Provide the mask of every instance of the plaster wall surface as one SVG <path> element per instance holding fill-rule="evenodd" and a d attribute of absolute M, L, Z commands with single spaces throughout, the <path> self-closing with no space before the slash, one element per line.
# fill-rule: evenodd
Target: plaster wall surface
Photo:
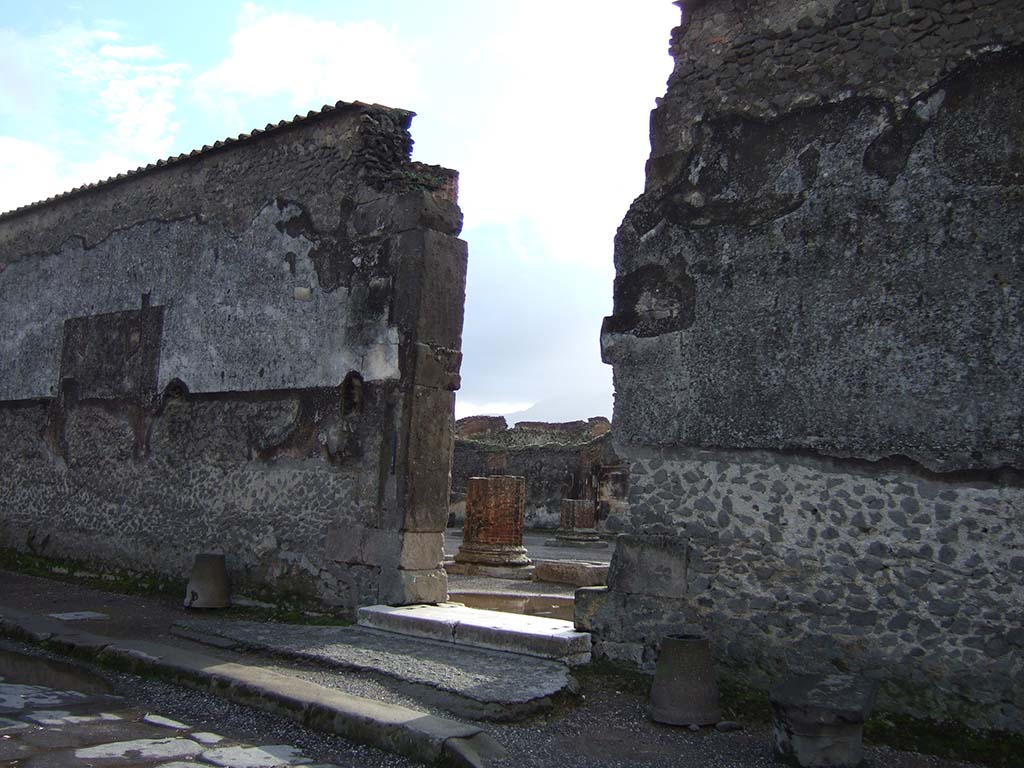
<path fill-rule="evenodd" d="M 445 598 L 445 579 L 440 567 L 452 441 L 452 399 L 458 382 L 466 257 L 451 171 L 409 162 L 411 113 L 377 106 L 342 104 L 0 217 L 0 423 L 5 437 L 0 462 L 6 485 L 0 500 L 0 545 L 37 553 L 186 577 L 195 552 L 224 550 L 233 580 L 242 588 L 294 593 L 341 606 Z"/>
<path fill-rule="evenodd" d="M 608 651 L 647 665 L 660 637 L 689 621 L 714 634 L 721 655 L 760 683 L 787 669 L 854 668 L 884 680 L 887 704 L 916 714 L 959 717 L 978 725 L 1024 731 L 1024 670 L 1021 601 L 1024 590 L 1024 409 L 1019 378 L 1024 365 L 1024 320 L 1021 204 L 1024 200 L 1024 95 L 1024 7 L 1009 1 L 684 2 L 683 22 L 671 37 L 675 66 L 666 96 L 653 114 L 646 191 L 631 207 L 616 238 L 615 306 L 602 331 L 603 355 L 615 367 L 615 449 L 630 462 L 630 507 L 620 520 L 639 550 L 672 551 L 681 581 L 661 596 L 644 557 L 625 557 L 600 610 L 592 602 L 580 618 L 602 628 Z M 658 615 L 655 598 L 678 601 Z"/>

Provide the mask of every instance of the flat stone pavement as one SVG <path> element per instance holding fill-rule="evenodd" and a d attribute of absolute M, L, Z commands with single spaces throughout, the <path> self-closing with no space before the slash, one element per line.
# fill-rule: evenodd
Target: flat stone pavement
<path fill-rule="evenodd" d="M 486 730 L 508 753 L 486 763 L 497 768 L 617 768 L 621 766 L 655 766 L 669 768 L 777 768 L 769 752 L 770 735 L 765 725 L 749 724 L 741 731 L 723 732 L 705 728 L 697 732 L 653 723 L 645 716 L 646 692 L 620 685 L 620 677 L 578 671 L 581 697 L 518 723 L 486 723 Z M 177 600 L 110 593 L 82 586 L 0 571 L 0 603 L 40 615 L 89 611 L 106 615 L 67 622 L 85 631 L 117 637 L 156 641 L 209 653 L 209 647 L 173 636 L 170 630 L 173 623 L 198 616 L 183 609 Z M 161 702 L 155 712 L 227 737 L 240 709 L 259 722 L 258 730 L 235 736 L 238 744 L 293 745 L 300 749 L 309 732 L 284 718 L 219 701 L 214 696 L 130 675 L 120 675 L 124 685 L 135 686 Z M 216 649 L 227 658 L 365 696 L 417 706 L 416 701 L 409 702 L 408 692 L 382 685 L 359 675 L 338 675 L 329 670 L 272 660 L 255 653 Z M 865 751 L 872 768 L 969 768 L 968 764 L 870 746 Z M 364 757 L 349 761 L 329 760 L 336 765 L 395 766 L 413 765 L 407 759 L 356 746 L 325 734 L 323 744 L 334 744 L 345 755 L 362 748 Z M 95 765 L 133 765 L 119 758 L 101 759 Z M 322 759 L 316 751 L 303 749 L 309 759 Z M 420 703 L 419 708 L 429 712 L 437 711 L 430 703 Z"/>

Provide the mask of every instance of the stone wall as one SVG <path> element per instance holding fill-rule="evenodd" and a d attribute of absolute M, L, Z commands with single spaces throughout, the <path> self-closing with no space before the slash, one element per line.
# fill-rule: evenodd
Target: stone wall
<path fill-rule="evenodd" d="M 1019 215 L 1024 197 L 1024 6 L 1012 0 L 709 1 L 684 3 L 684 21 L 671 37 L 675 66 L 666 95 L 653 114 L 646 192 L 633 204 L 616 237 L 615 306 L 602 331 L 603 355 L 615 367 L 615 449 L 630 462 L 629 547 L 607 594 L 586 597 L 580 621 L 598 631 L 608 653 L 649 664 L 660 637 L 686 623 L 704 626 L 727 665 L 760 684 L 787 669 L 861 671 L 884 680 L 885 704 L 915 714 L 963 719 L 978 725 L 1024 732 L 1024 407 L 1019 379 L 1024 363 L 1024 222 Z"/>
<path fill-rule="evenodd" d="M 609 422 L 601 417 L 566 423 L 521 422 L 509 429 L 503 417 L 487 417 L 473 416 L 457 421 L 452 476 L 452 500 L 449 524 L 461 525 L 464 518 L 466 481 L 472 476 L 513 475 L 526 478 L 525 516 L 527 528 L 558 528 L 562 498 L 589 498 L 599 500 L 599 521 L 603 529 L 615 530 L 619 511 L 619 497 L 624 495 L 626 484 L 614 482 L 613 474 L 621 464 L 612 447 Z M 611 520 L 610 527 L 602 524 Z"/>
<path fill-rule="evenodd" d="M 224 551 L 235 588 L 295 593 L 341 607 L 370 603 L 445 599 L 446 585 L 441 563 L 453 434 L 453 391 L 458 385 L 466 257 L 452 171 L 409 162 L 411 113 L 377 106 L 340 104 L 0 216 L 0 457 L 0 547 L 186 577 L 195 552 Z"/>

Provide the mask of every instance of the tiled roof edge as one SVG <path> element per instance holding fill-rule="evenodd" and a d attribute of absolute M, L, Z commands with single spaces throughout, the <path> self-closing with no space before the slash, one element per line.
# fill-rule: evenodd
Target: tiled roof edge
<path fill-rule="evenodd" d="M 375 104 L 368 104 L 360 101 L 350 102 L 339 101 L 332 105 L 326 104 L 319 110 L 310 111 L 305 115 L 296 115 L 290 120 L 283 120 L 275 124 L 268 124 L 262 129 L 254 129 L 247 133 L 217 141 L 210 145 L 148 164 L 98 181 L 85 184 L 41 200 L 26 204 L 14 209 L 0 213 L 0 221 L 7 219 L 55 202 L 83 194 L 152 172 L 158 169 L 203 157 L 227 147 L 253 140 L 264 135 L 284 129 L 337 112 L 352 109 L 363 110 L 382 110 L 402 115 L 408 121 L 416 114 L 412 111 Z"/>

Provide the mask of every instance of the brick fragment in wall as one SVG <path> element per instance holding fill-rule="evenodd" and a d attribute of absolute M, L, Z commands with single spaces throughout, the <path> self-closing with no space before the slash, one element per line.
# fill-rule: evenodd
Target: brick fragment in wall
<path fill-rule="evenodd" d="M 525 486 L 525 478 L 512 476 L 493 476 L 484 478 L 477 477 L 468 479 L 466 495 L 466 517 L 463 539 L 466 544 L 509 545 L 521 546 L 523 541 Z"/>

